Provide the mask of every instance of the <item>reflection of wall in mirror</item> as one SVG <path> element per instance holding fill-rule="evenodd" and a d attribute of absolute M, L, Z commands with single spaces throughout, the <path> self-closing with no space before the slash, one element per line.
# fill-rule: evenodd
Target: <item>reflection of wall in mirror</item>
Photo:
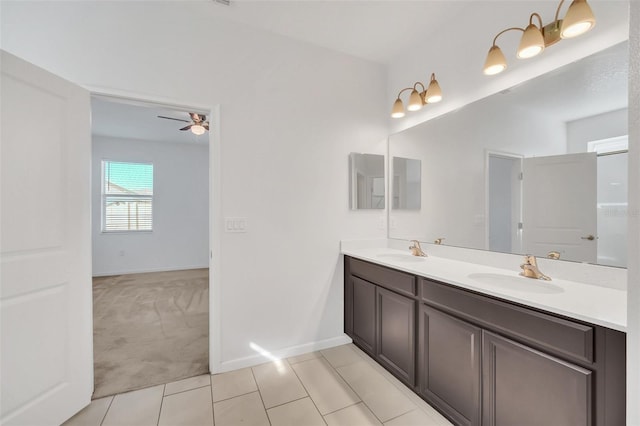
<path fill-rule="evenodd" d="M 384 209 L 385 205 L 384 164 L 384 156 L 372 154 L 364 154 L 350 153 L 350 178 L 351 180 L 350 209 Z"/>
<path fill-rule="evenodd" d="M 421 209 L 421 160 L 393 157 L 392 162 L 392 168 L 391 172 L 393 176 L 391 193 L 393 198 L 392 209 L 417 210 Z"/>

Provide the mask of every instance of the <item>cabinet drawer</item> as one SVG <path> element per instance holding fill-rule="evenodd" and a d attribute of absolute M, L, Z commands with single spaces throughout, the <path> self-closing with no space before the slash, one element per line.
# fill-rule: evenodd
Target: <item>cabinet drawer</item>
<path fill-rule="evenodd" d="M 405 295 L 413 297 L 417 295 L 417 288 L 415 276 L 388 268 L 352 258 L 348 258 L 350 263 L 350 273 L 368 281 Z"/>
<path fill-rule="evenodd" d="M 467 319 L 488 329 L 498 331 L 524 341 L 549 349 L 554 352 L 568 355 L 574 358 L 591 363 L 594 361 L 594 331 L 593 327 L 577 323 L 539 312 L 530 310 L 426 279 L 420 279 L 420 284 L 422 288 L 422 301 L 428 304 L 433 305 Z"/>

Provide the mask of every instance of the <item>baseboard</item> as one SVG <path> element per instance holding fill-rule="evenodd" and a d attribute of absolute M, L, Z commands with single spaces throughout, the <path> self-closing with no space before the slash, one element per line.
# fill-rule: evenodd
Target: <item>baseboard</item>
<path fill-rule="evenodd" d="M 209 268 L 209 264 L 205 265 L 183 266 L 142 269 L 123 270 L 119 271 L 100 272 L 91 274 L 94 277 L 101 277 L 118 275 L 133 274 L 141 273 L 162 272 L 174 271 L 196 269 L 200 269 Z"/>
<path fill-rule="evenodd" d="M 212 374 L 221 373 L 262 364 L 271 360 L 282 359 L 307 353 L 342 345 L 352 343 L 352 339 L 345 334 L 329 339 L 307 343 L 300 345 L 293 346 L 269 353 L 258 354 L 223 362 L 217 366 L 210 366 Z"/>

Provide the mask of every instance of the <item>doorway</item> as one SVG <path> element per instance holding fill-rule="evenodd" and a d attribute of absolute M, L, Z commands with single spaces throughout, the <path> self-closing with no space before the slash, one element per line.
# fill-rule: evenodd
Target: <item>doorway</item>
<path fill-rule="evenodd" d="M 508 253 L 520 253 L 522 246 L 521 218 L 522 204 L 522 157 L 515 155 L 501 153 L 487 152 L 487 213 L 488 217 L 487 242 L 487 250 Z"/>
<path fill-rule="evenodd" d="M 210 111 L 95 96 L 92 100 L 92 251 L 94 322 L 94 398 L 173 381 L 209 372 L 209 204 L 209 133 L 190 129 L 195 125 L 203 126 Z"/>

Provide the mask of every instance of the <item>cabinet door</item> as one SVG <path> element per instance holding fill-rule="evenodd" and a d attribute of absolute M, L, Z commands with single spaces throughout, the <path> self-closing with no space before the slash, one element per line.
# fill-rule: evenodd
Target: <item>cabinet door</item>
<path fill-rule="evenodd" d="M 420 305 L 420 355 L 420 392 L 429 401 L 438 407 L 458 425 L 479 425 L 481 401 L 480 393 L 481 373 L 481 329 L 468 323 L 426 305 Z"/>
<path fill-rule="evenodd" d="M 376 287 L 375 285 L 356 277 L 351 277 L 353 285 L 353 289 L 352 324 L 353 322 L 352 337 L 354 341 L 364 350 L 373 356 L 375 353 L 376 334 L 375 329 L 376 323 L 375 319 L 376 309 Z"/>
<path fill-rule="evenodd" d="M 591 371 L 483 330 L 483 425 L 569 425 L 576 426 L 592 424 L 592 396 L 593 376 Z"/>
<path fill-rule="evenodd" d="M 379 287 L 377 287 L 377 347 L 376 358 L 399 378 L 412 387 L 415 383 L 415 301 L 411 299 Z"/>

